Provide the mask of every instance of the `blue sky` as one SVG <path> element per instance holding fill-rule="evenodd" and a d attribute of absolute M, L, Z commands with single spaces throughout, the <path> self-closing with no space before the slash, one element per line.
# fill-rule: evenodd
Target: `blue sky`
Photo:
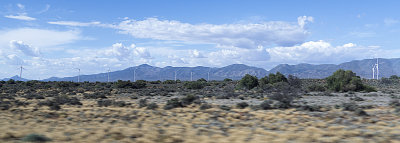
<path fill-rule="evenodd" d="M 26 69 L 23 73 L 23 77 L 34 79 L 42 79 L 55 76 L 59 77 L 74 76 L 78 72 L 73 68 L 80 68 L 83 74 L 106 72 L 109 68 L 113 71 L 144 63 L 159 67 L 172 66 L 207 66 L 218 67 L 240 63 L 269 69 L 279 64 L 285 63 L 290 64 L 307 63 L 318 64 L 336 64 L 347 61 L 377 57 L 388 58 L 398 58 L 400 41 L 400 20 L 399 1 L 372 1 L 367 0 L 353 1 L 338 0 L 332 1 L 311 0 L 305 1 L 289 1 L 235 0 L 225 1 L 221 0 L 185 1 L 172 0 L 120 1 L 96 1 L 92 0 L 78 1 L 64 0 L 50 1 L 35 1 L 1 0 L 0 6 L 0 79 L 18 74 L 18 66 L 23 65 Z"/>

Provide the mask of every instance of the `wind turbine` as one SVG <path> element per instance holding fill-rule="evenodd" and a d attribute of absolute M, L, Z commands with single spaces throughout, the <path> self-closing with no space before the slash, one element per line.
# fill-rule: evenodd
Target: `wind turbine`
<path fill-rule="evenodd" d="M 372 79 L 375 79 L 375 65 L 373 65 L 372 68 Z"/>
<path fill-rule="evenodd" d="M 21 81 L 23 80 L 22 77 L 22 71 L 26 69 L 22 67 L 24 66 L 21 65 L 19 69 L 20 69 L 20 76 L 19 77 Z"/>
<path fill-rule="evenodd" d="M 191 72 L 191 81 L 193 81 L 193 72 Z"/>
<path fill-rule="evenodd" d="M 379 58 L 377 58 L 376 67 L 377 73 L 377 77 L 376 77 L 378 81 L 379 79 Z"/>
<path fill-rule="evenodd" d="M 209 79 L 210 77 L 210 72 L 211 68 L 209 68 L 207 76 L 207 81 L 211 80 Z"/>
<path fill-rule="evenodd" d="M 111 70 L 110 71 L 110 67 L 107 72 L 108 72 L 107 75 L 107 82 L 110 82 L 110 79 L 109 75 Z"/>
<path fill-rule="evenodd" d="M 78 70 L 78 82 L 80 82 L 80 68 L 73 68 L 76 69 Z"/>
<path fill-rule="evenodd" d="M 133 82 L 136 82 L 136 68 L 134 68 L 133 73 Z"/>

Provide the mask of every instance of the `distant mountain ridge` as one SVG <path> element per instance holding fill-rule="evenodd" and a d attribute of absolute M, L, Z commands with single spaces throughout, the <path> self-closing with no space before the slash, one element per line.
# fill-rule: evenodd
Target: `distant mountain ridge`
<path fill-rule="evenodd" d="M 250 74 L 259 77 L 263 77 L 271 73 L 280 72 L 285 75 L 294 75 L 300 78 L 324 78 L 331 75 L 334 72 L 339 69 L 351 70 L 361 77 L 364 78 L 372 78 L 372 66 L 376 63 L 376 59 L 367 59 L 363 60 L 356 60 L 335 65 L 336 64 L 322 64 L 318 65 L 306 64 L 304 63 L 295 65 L 281 64 L 268 71 L 262 68 L 253 67 L 242 64 L 235 64 L 219 68 L 214 68 L 201 66 L 193 67 L 176 67 L 168 66 L 163 68 L 151 66 L 146 64 L 129 68 L 122 70 L 110 72 L 110 81 L 123 80 L 129 80 L 133 81 L 133 71 L 136 70 L 136 80 L 147 80 L 151 81 L 160 80 L 174 80 L 176 74 L 177 79 L 182 80 L 191 80 L 191 71 L 193 74 L 193 81 L 202 78 L 207 80 L 209 75 L 210 80 L 222 80 L 226 78 L 230 78 L 236 80 L 241 78 L 246 74 Z M 392 75 L 400 75 L 400 58 L 396 58 L 394 59 L 380 59 L 379 70 L 380 68 L 380 77 L 388 77 Z M 107 81 L 107 73 L 97 73 L 99 74 L 83 75 L 80 76 L 80 81 L 91 81 L 89 82 L 99 81 L 103 82 Z M 77 81 L 77 76 L 72 77 L 62 77 L 64 78 L 52 77 L 42 81 Z M 14 76 L 13 79 L 18 80 L 19 77 Z M 2 79 L 7 81 L 8 79 Z"/>

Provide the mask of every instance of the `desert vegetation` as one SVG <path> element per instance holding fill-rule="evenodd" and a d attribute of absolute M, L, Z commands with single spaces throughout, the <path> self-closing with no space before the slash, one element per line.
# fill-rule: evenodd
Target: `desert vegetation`
<path fill-rule="evenodd" d="M 181 81 L 177 80 L 153 81 L 139 80 L 135 82 L 127 81 L 105 82 L 53 82 L 31 81 L 24 82 L 11 80 L 0 82 L 0 142 L 155 142 L 263 142 L 267 141 L 272 142 L 400 142 L 400 101 L 399 77 L 395 76 L 378 80 L 362 79 L 350 71 L 338 70 L 329 77 L 324 79 L 300 79 L 291 75 L 286 76 L 278 72 L 259 78 L 248 74 L 238 81 L 227 79 L 220 81 L 209 81 L 202 79 L 195 81 Z"/>

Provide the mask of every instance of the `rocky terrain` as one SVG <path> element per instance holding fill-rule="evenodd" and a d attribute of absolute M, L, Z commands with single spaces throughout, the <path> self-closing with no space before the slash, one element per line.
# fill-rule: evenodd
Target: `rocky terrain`
<path fill-rule="evenodd" d="M 333 92 L 328 90 L 320 91 L 310 91 L 310 86 L 316 83 L 323 84 L 324 80 L 310 80 L 301 80 L 301 86 L 280 83 L 263 87 L 259 87 L 249 90 L 238 88 L 238 81 L 182 82 L 174 83 L 174 81 L 154 82 L 145 81 L 129 82 L 120 81 L 107 83 L 101 82 L 84 82 L 80 83 L 68 82 L 44 82 L 34 81 L 22 82 L 14 81 L 0 82 L 0 142 L 143 142 L 168 142 L 172 143 L 181 142 L 189 143 L 206 142 L 214 143 L 225 142 L 369 142 L 400 142 L 400 90 L 398 86 L 398 81 L 387 83 L 381 81 L 365 80 L 363 82 L 376 88 L 377 92 Z"/>

